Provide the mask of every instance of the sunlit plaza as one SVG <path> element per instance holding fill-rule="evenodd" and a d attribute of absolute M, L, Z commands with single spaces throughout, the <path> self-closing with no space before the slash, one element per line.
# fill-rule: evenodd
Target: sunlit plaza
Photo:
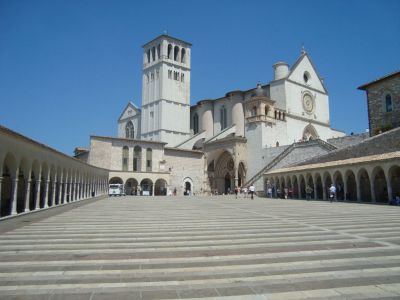
<path fill-rule="evenodd" d="M 398 207 L 385 205 L 284 199 L 248 198 L 231 196 L 200 197 L 189 196 L 151 197 L 130 196 L 120 197 L 99 197 L 32 213 L 2 221 L 0 252 L 0 299 L 188 299 L 192 298 L 261 299 L 400 299 L 400 240 L 398 232 L 400 224 Z"/>

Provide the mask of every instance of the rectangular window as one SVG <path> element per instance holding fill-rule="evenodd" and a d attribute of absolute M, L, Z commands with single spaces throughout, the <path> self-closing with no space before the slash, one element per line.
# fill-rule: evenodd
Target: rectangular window
<path fill-rule="evenodd" d="M 168 78 L 171 79 L 172 79 L 172 70 L 168 70 Z"/>
<path fill-rule="evenodd" d="M 146 163 L 146 169 L 147 171 L 151 171 L 152 169 L 151 160 L 147 160 Z"/>
<path fill-rule="evenodd" d="M 128 159 L 127 158 L 123 158 L 123 171 L 127 171 L 128 169 Z"/>

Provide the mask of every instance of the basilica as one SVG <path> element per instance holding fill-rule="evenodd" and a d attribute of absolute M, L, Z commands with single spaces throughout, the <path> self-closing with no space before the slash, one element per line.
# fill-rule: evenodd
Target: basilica
<path fill-rule="evenodd" d="M 222 194 L 229 192 L 236 186 L 255 184 L 258 191 L 264 190 L 262 174 L 272 168 L 281 167 L 331 151 L 332 147 L 326 140 L 344 137 L 344 132 L 331 128 L 329 109 L 329 95 L 322 78 L 318 73 L 308 53 L 303 48 L 296 62 L 292 65 L 280 61 L 272 66 L 273 79 L 269 82 L 255 85 L 252 89 L 230 91 L 216 99 L 204 99 L 191 106 L 190 95 L 191 71 L 191 43 L 163 34 L 143 45 L 142 92 L 141 107 L 129 101 L 118 119 L 118 137 L 90 136 L 90 149 L 76 148 L 75 157 L 97 167 L 110 170 L 110 183 L 123 183 L 128 194 L 162 195 L 175 191 L 180 194 L 207 194 L 211 192 Z"/>

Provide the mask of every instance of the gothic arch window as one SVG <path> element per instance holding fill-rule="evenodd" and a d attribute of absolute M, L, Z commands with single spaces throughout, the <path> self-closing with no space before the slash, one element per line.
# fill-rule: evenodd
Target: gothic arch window
<path fill-rule="evenodd" d="M 155 51 L 155 47 L 152 47 L 152 61 L 155 61 L 156 55 Z"/>
<path fill-rule="evenodd" d="M 387 94 L 385 97 L 385 106 L 386 112 L 392 112 L 393 110 L 392 98 L 390 94 Z"/>
<path fill-rule="evenodd" d="M 157 49 L 157 54 L 159 60 L 161 56 L 161 48 L 160 44 L 158 44 Z"/>
<path fill-rule="evenodd" d="M 257 108 L 255 105 L 253 108 L 252 106 L 251 112 L 251 116 L 256 116 L 257 114 Z"/>
<path fill-rule="evenodd" d="M 141 169 L 141 162 L 142 150 L 140 146 L 135 146 L 134 149 L 133 167 L 133 171 L 140 171 Z"/>
<path fill-rule="evenodd" d="M 147 148 L 146 153 L 146 170 L 147 172 L 151 172 L 152 170 L 152 150 L 151 148 Z"/>
<path fill-rule="evenodd" d="M 197 134 L 199 131 L 199 120 L 198 115 L 196 112 L 193 117 L 193 130 L 194 134 Z"/>
<path fill-rule="evenodd" d="M 220 120 L 221 130 L 225 129 L 226 127 L 227 129 L 227 114 L 226 107 L 224 106 L 222 106 L 220 110 Z"/>
<path fill-rule="evenodd" d="M 172 58 L 172 46 L 170 43 L 168 46 L 168 56 L 167 54 L 169 60 L 170 59 Z"/>
<path fill-rule="evenodd" d="M 310 124 L 306 126 L 303 132 L 303 140 L 307 141 L 310 140 L 314 140 L 319 138 L 318 134 L 315 128 Z"/>
<path fill-rule="evenodd" d="M 122 170 L 124 171 L 128 171 L 129 152 L 129 148 L 126 146 L 124 146 L 122 150 Z"/>
<path fill-rule="evenodd" d="M 178 61 L 179 55 L 179 48 L 180 47 L 176 46 L 174 48 L 174 60 L 177 61 Z"/>
<path fill-rule="evenodd" d="M 131 121 L 129 121 L 126 125 L 125 130 L 126 134 L 126 138 L 130 138 L 133 139 L 134 137 L 134 127 Z"/>
<path fill-rule="evenodd" d="M 185 63 L 186 57 L 186 51 L 183 47 L 181 50 L 181 63 Z"/>

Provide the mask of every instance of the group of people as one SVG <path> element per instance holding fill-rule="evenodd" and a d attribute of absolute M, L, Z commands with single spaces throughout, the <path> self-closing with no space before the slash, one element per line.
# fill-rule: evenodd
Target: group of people
<path fill-rule="evenodd" d="M 289 189 L 285 187 L 282 192 L 279 186 L 276 190 L 276 196 L 277 198 L 281 198 L 288 199 L 288 197 L 292 197 L 293 195 L 293 189 Z M 330 187 L 329 186 L 328 191 L 330 202 L 336 201 L 337 199 L 337 191 L 335 185 L 332 183 Z M 306 200 L 311 200 L 314 190 L 309 184 L 305 188 Z M 273 198 L 275 190 L 274 186 L 267 185 L 266 190 L 266 196 L 269 198 Z"/>
<path fill-rule="evenodd" d="M 243 194 L 245 199 L 246 197 L 247 199 L 247 195 L 250 194 L 251 199 L 254 199 L 255 190 L 255 186 L 252 184 L 247 188 L 248 187 L 243 187 L 241 188 L 236 186 L 234 190 L 236 200 L 238 197 L 238 195 Z"/>

